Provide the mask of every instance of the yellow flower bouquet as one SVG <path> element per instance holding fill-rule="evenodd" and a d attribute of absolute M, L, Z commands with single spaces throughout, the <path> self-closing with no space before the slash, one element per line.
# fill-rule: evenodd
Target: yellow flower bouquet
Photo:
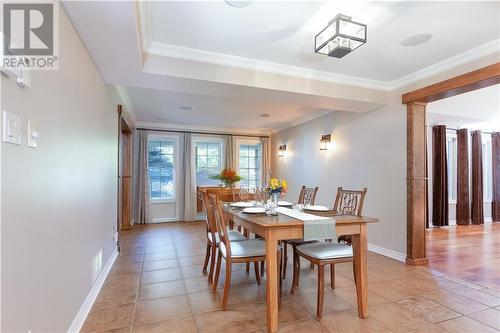
<path fill-rule="evenodd" d="M 275 178 L 271 178 L 268 186 L 266 190 L 270 194 L 280 194 L 282 195 L 286 193 L 287 189 L 287 185 L 286 181 L 281 179 Z"/>

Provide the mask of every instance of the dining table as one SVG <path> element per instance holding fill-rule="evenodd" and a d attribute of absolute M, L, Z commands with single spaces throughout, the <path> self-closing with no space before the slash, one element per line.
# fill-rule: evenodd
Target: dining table
<path fill-rule="evenodd" d="M 267 332 L 278 332 L 278 304 L 279 298 L 278 273 L 278 259 L 275 254 L 280 242 L 284 240 L 301 239 L 304 235 L 304 221 L 279 213 L 275 215 L 245 213 L 242 209 L 236 208 L 224 203 L 223 208 L 227 218 L 235 225 L 242 227 L 265 239 L 267 285 L 266 286 L 267 316 Z M 367 224 L 380 221 L 376 218 L 363 216 L 342 215 L 332 210 L 321 212 L 307 212 L 315 215 L 334 218 L 336 227 L 336 236 L 351 235 L 354 257 L 354 274 L 356 289 L 358 314 L 361 319 L 367 318 Z"/>

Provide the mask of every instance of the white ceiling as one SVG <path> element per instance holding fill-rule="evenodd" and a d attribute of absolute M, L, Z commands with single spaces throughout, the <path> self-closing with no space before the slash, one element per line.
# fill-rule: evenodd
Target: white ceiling
<path fill-rule="evenodd" d="M 106 82 L 125 87 L 121 91 L 138 120 L 146 122 L 219 127 L 276 130 L 336 110 L 364 112 L 378 108 L 389 100 L 387 93 L 398 82 L 399 86 L 422 76 L 426 68 L 466 52 L 469 60 L 498 50 L 498 40 L 500 36 L 500 2 L 459 2 L 295 1 L 291 2 L 255 1 L 248 7 L 237 9 L 229 6 L 222 0 L 212 1 L 64 1 L 64 7 Z M 342 59 L 313 54 L 313 36 L 338 12 L 353 16 L 354 20 L 368 24 L 368 43 Z M 400 45 L 401 41 L 410 35 L 423 32 L 432 33 L 434 38 L 423 45 L 407 48 Z M 259 118 L 260 113 L 271 113 L 271 118 Z M 193 110 L 178 110 L 181 105 L 191 106 Z"/>
<path fill-rule="evenodd" d="M 500 130 L 500 85 L 495 85 L 489 87 L 433 102 L 428 104 L 427 109 L 429 114 L 427 120 L 429 124 L 445 124 L 457 128 L 465 128 L 480 129 L 488 131 L 496 130 Z"/>
<path fill-rule="evenodd" d="M 487 2 L 377 1 L 294 1 L 290 2 L 268 1 L 255 1 L 248 7 L 239 9 L 228 6 L 222 1 L 181 1 L 163 2 L 151 3 L 151 41 L 158 42 L 223 54 L 358 77 L 375 80 L 390 82 L 496 39 L 500 38 L 500 2 L 492 1 Z M 368 24 L 368 43 L 341 59 L 332 58 L 314 53 L 314 37 L 338 12 L 351 16 L 353 20 Z M 411 35 L 430 32 L 433 36 L 429 42 L 413 47 L 403 47 L 400 42 Z"/>
<path fill-rule="evenodd" d="M 201 125 L 215 128 L 238 129 L 260 129 L 266 131 L 270 131 L 288 127 L 309 118 L 317 117 L 332 111 L 319 108 L 313 108 L 295 105 L 286 105 L 281 103 L 259 102 L 231 98 L 227 98 L 172 92 L 155 89 L 135 88 L 128 87 L 127 91 L 135 110 L 141 110 L 138 115 L 138 121 L 157 121 L 169 124 L 188 125 Z M 269 114 L 269 117 L 261 117 L 261 114 Z M 193 123 L 193 119 L 197 120 L 197 123 Z"/>

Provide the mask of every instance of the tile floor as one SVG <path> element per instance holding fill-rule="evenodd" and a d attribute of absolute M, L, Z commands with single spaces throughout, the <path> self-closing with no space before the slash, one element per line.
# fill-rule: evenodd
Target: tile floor
<path fill-rule="evenodd" d="M 217 332 L 265 332 L 265 278 L 261 286 L 256 285 L 253 270 L 247 275 L 243 264 L 234 268 L 228 311 L 220 310 L 223 280 L 223 273 L 217 292 L 212 292 L 201 270 L 205 252 L 204 224 L 197 223 L 177 223 L 136 226 L 133 231 L 121 233 L 122 251 L 111 271 L 83 327 L 82 332 L 160 332 L 164 333 Z M 369 300 L 369 317 L 363 321 L 357 317 L 355 292 L 350 264 L 337 264 L 336 290 L 326 289 L 324 315 L 321 320 L 315 320 L 316 288 L 316 270 L 310 271 L 304 264 L 299 288 L 295 295 L 289 295 L 290 276 L 284 282 L 284 291 L 280 313 L 280 332 L 353 332 L 367 332 L 458 333 L 462 332 L 479 333 L 500 332 L 500 295 L 499 291 L 439 273 L 424 267 L 412 267 L 370 252 L 368 260 Z"/>

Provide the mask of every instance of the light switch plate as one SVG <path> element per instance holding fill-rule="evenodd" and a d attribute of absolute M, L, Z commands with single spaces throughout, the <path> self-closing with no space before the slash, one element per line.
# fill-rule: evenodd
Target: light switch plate
<path fill-rule="evenodd" d="M 30 120 L 28 122 L 27 141 L 27 146 L 31 148 L 36 148 L 37 146 L 39 135 L 36 125 L 36 123 Z"/>
<path fill-rule="evenodd" d="M 3 141 L 9 143 L 20 145 L 21 143 L 21 119 L 19 116 L 3 111 Z"/>

